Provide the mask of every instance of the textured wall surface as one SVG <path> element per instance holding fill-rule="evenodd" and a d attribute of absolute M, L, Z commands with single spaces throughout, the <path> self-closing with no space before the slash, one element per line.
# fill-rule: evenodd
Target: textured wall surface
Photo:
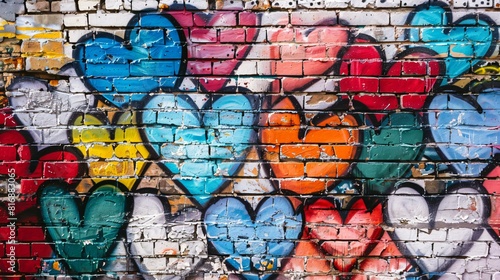
<path fill-rule="evenodd" d="M 249 279 L 387 280 L 392 279 L 500 279 L 500 68 L 498 44 L 500 0 L 458 0 L 447 2 L 410 0 L 252 0 L 0 0 L 0 274 L 2 279 Z"/>

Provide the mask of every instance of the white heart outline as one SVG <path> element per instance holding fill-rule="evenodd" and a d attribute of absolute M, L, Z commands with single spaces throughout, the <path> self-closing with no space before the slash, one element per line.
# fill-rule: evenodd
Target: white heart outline
<path fill-rule="evenodd" d="M 415 257 L 416 254 L 422 253 L 418 247 L 421 243 L 408 243 L 400 238 L 406 229 L 401 224 L 409 224 L 414 227 L 406 227 L 406 228 L 420 230 L 419 226 L 426 225 L 428 229 L 428 236 L 435 237 L 441 233 L 437 230 L 446 224 L 445 229 L 465 229 L 463 238 L 457 242 L 458 244 L 477 240 L 487 228 L 487 217 L 489 217 L 490 207 L 489 201 L 483 190 L 482 184 L 476 181 L 471 182 L 460 182 L 449 187 L 446 192 L 438 197 L 424 197 L 423 188 L 419 185 L 412 182 L 402 182 L 389 197 L 384 208 L 384 214 L 386 222 L 389 226 L 393 227 L 393 231 L 388 231 L 398 248 L 404 256 L 412 256 L 409 260 L 414 266 L 420 268 L 420 274 L 427 274 L 444 273 L 455 261 L 455 259 L 444 259 L 448 256 L 459 256 L 469 251 L 473 244 L 471 243 L 455 248 L 450 248 L 455 244 L 449 242 L 447 236 L 444 241 L 448 243 L 448 247 L 442 246 L 441 251 L 436 252 L 436 249 L 431 247 L 431 255 L 427 258 Z M 447 222 L 446 217 L 450 217 L 450 213 L 456 212 L 458 215 L 462 209 L 443 209 L 445 203 L 465 197 L 475 197 L 477 211 L 472 210 L 472 212 L 478 213 L 479 219 L 473 218 L 475 227 L 463 228 L 464 221 L 460 222 Z M 414 202 L 418 202 L 421 207 L 423 203 L 428 208 L 416 207 L 409 208 L 410 213 L 401 212 L 401 207 L 396 206 L 394 199 L 403 197 L 405 195 L 410 196 Z M 407 220 L 412 214 L 422 214 L 419 219 L 415 219 L 418 223 Z M 403 201 L 402 205 L 408 203 L 408 201 Z M 429 203 L 435 203 L 433 208 Z M 426 241 L 434 245 L 433 241 Z M 428 215 L 427 219 L 424 215 Z M 417 237 L 409 237 L 414 239 Z M 400 215 L 399 217 L 393 215 Z"/>

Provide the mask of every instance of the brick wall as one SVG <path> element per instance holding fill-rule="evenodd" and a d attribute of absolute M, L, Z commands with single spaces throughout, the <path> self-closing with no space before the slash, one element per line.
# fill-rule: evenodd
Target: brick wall
<path fill-rule="evenodd" d="M 234 0 L 230 1 L 182 0 L 15 0 L 0 2 L 0 187 L 0 273 L 3 279 L 354 279 L 500 279 L 500 144 L 500 71 L 497 24 L 500 20 L 498 0 L 462 0 L 445 2 L 410 0 Z"/>

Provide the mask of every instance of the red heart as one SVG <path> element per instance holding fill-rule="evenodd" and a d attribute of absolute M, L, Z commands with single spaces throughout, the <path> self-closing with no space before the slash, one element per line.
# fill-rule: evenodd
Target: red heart
<path fill-rule="evenodd" d="M 490 195 L 491 205 L 491 212 L 488 221 L 491 227 L 496 234 L 500 237 L 500 182 L 498 179 L 500 176 L 500 166 L 497 165 L 492 167 L 490 172 L 486 176 L 487 180 L 484 181 L 483 185 L 491 196 Z"/>
<path fill-rule="evenodd" d="M 306 124 L 305 116 L 300 114 L 300 106 L 293 97 L 281 97 L 268 99 L 263 106 L 263 112 L 260 116 L 260 123 L 263 127 L 260 132 L 260 143 L 271 145 L 279 151 L 281 158 L 269 161 L 270 169 L 272 178 L 280 178 L 280 189 L 302 194 L 307 194 L 323 192 L 334 185 L 337 178 L 345 176 L 349 172 L 350 166 L 349 160 L 355 159 L 358 148 L 356 144 L 360 142 L 360 133 L 357 128 L 358 122 L 354 116 L 342 113 L 346 111 L 344 101 L 340 101 L 326 113 L 311 114 L 311 120 Z M 296 178 L 307 178 L 308 180 L 300 180 Z M 307 125 L 307 129 L 302 128 Z"/>
<path fill-rule="evenodd" d="M 363 198 L 355 199 L 349 203 L 347 210 L 339 210 L 335 203 L 325 197 L 317 200 L 312 204 L 305 207 L 304 211 L 306 224 L 305 223 L 306 237 L 310 239 L 317 240 L 320 248 L 329 255 L 336 257 L 333 261 L 333 264 L 336 269 L 343 272 L 351 271 L 357 262 L 359 257 L 368 255 L 377 244 L 377 240 L 381 238 L 384 232 L 381 226 L 383 222 L 382 204 L 378 204 L 372 209 L 368 209 Z"/>
<path fill-rule="evenodd" d="M 394 110 L 399 108 L 399 97 L 393 94 L 404 94 L 401 98 L 401 107 L 407 109 L 421 109 L 425 102 L 427 93 L 437 86 L 438 77 L 445 69 L 444 63 L 434 59 L 435 54 L 432 50 L 424 48 L 412 48 L 398 55 L 394 61 L 386 61 L 384 52 L 374 45 L 362 45 L 368 43 L 376 43 L 376 40 L 366 35 L 360 35 L 354 40 L 354 44 L 348 48 L 341 58 L 342 62 L 338 70 L 339 74 L 345 76 L 339 82 L 339 92 L 363 92 L 363 95 L 356 95 L 353 99 L 364 103 L 370 110 Z M 379 93 L 391 93 L 391 96 L 380 96 Z"/>
<path fill-rule="evenodd" d="M 268 33 L 270 43 L 294 42 L 300 44 L 285 44 L 280 46 L 281 51 L 271 58 L 277 60 L 270 63 L 273 75 L 282 76 L 282 87 L 284 92 L 299 92 L 322 80 L 322 78 L 307 77 L 310 76 L 323 76 L 333 71 L 337 64 L 337 58 L 342 49 L 348 45 L 350 35 L 347 28 L 335 25 L 331 26 L 326 26 L 335 24 L 336 19 L 320 21 L 314 27 L 301 29 L 293 28 L 282 28 L 274 32 Z"/>
<path fill-rule="evenodd" d="M 232 24 L 236 29 L 236 13 L 224 11 L 226 12 L 216 12 L 212 14 L 180 12 L 172 12 L 171 15 L 180 23 L 187 23 L 181 26 L 192 26 L 193 22 L 186 22 L 186 17 L 193 16 L 194 24 L 200 28 L 185 28 L 186 38 L 189 39 L 187 74 L 197 76 L 204 75 L 211 76 L 198 79 L 199 83 L 204 91 L 213 92 L 221 91 L 223 87 L 231 81 L 227 77 L 234 74 L 235 69 L 247 55 L 251 48 L 251 44 L 240 44 L 236 47 L 233 43 L 237 42 L 242 43 L 253 42 L 259 32 L 259 28 L 251 28 L 258 25 L 258 16 L 254 13 L 240 13 L 240 24 L 250 27 L 245 29 L 243 34 L 239 34 L 235 29 L 233 37 L 230 41 L 221 40 L 217 35 L 217 29 L 213 27 L 224 26 L 229 28 Z M 221 33 L 227 31 L 221 29 Z M 239 27 L 240 31 L 244 29 Z"/>
<path fill-rule="evenodd" d="M 21 194 L 33 194 L 42 183 L 47 180 L 57 179 L 64 180 L 69 183 L 73 183 L 74 179 L 81 177 L 84 172 L 84 164 L 80 161 L 83 157 L 77 149 L 60 146 L 54 146 L 45 148 L 38 150 L 33 146 L 34 141 L 28 131 L 22 130 L 7 129 L 0 131 L 0 175 L 6 175 L 13 174 L 16 180 L 21 180 Z M 7 116 L 2 116 L 12 122 L 14 118 Z"/>

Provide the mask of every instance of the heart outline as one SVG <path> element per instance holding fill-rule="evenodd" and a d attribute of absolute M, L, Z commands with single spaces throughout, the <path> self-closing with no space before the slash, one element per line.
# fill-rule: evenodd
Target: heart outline
<path fill-rule="evenodd" d="M 106 89 L 106 85 L 95 85 L 90 81 L 88 77 L 93 77 L 86 74 L 87 69 L 81 65 L 86 62 L 85 46 L 87 42 L 95 42 L 100 45 L 117 43 L 130 52 L 133 51 L 134 45 L 130 42 L 134 32 L 138 32 L 145 29 L 138 25 L 141 20 L 146 17 L 162 17 L 172 26 L 162 26 L 171 31 L 175 31 L 178 41 L 176 46 L 180 48 L 181 52 L 179 56 L 179 67 L 174 76 L 176 80 L 172 86 L 158 87 L 152 87 L 142 93 L 147 93 L 156 91 L 159 89 L 166 91 L 178 90 L 182 82 L 186 72 L 187 64 L 185 60 L 187 57 L 187 47 L 186 38 L 184 32 L 174 29 L 180 27 L 177 21 L 172 15 L 164 13 L 144 13 L 135 15 L 126 25 L 134 28 L 126 30 L 124 38 L 114 36 L 113 34 L 99 31 L 94 33 L 89 33 L 81 37 L 77 42 L 72 55 L 76 61 L 72 63 L 78 75 L 84 77 L 83 81 L 86 86 L 91 89 L 100 92 L 99 98 L 106 104 L 112 106 L 122 107 L 126 104 L 120 104 L 120 102 L 115 102 L 113 96 L 118 93 Z M 142 49 L 138 48 L 139 52 L 134 54 L 125 53 L 121 59 L 127 59 L 129 65 L 137 61 L 144 59 L 148 59 L 148 55 L 139 53 Z M 115 65 L 113 54 L 105 54 L 111 61 Z M 108 80 L 110 76 L 106 76 Z M 103 91 L 110 93 L 102 93 Z M 150 28 L 155 26 L 149 26 Z"/>
<path fill-rule="evenodd" d="M 453 22 L 453 14 L 448 4 L 441 2 L 431 2 L 433 3 L 422 4 L 416 7 L 407 18 L 406 24 L 412 26 L 415 22 L 417 26 L 423 25 L 436 26 L 443 26 L 444 28 L 443 32 L 445 36 L 453 31 L 454 26 L 460 26 L 461 22 L 471 21 L 477 25 L 473 25 L 469 23 L 464 24 L 463 26 L 483 26 L 491 28 L 496 26 L 496 24 L 490 17 L 483 14 L 466 15 Z M 447 65 L 446 70 L 447 75 L 453 79 L 464 73 L 468 69 L 467 65 L 461 67 L 456 65 Z M 491 34 L 490 45 L 486 51 L 478 56 L 485 57 L 492 55 L 495 50 L 495 43 L 499 37 L 497 28 L 494 28 L 494 30 Z M 405 38 L 410 41 L 414 40 L 419 41 L 419 29 L 413 30 L 409 29 L 405 31 Z M 420 18 L 421 15 L 425 15 L 425 11 L 438 11 L 440 13 L 440 17 L 436 17 L 430 12 L 430 16 Z M 455 71 L 457 67 L 461 70 L 457 74 L 449 75 L 449 71 Z M 443 79 L 441 82 L 441 86 L 448 84 L 447 79 Z M 473 64 L 477 64 L 480 60 L 478 59 L 473 60 Z M 464 39 L 469 39 L 465 33 L 464 34 Z M 431 22 L 436 19 L 440 22 Z M 439 42 L 435 45 L 439 48 Z M 477 16 L 477 23 L 475 17 Z M 441 21 L 447 21 L 444 23 Z"/>
<path fill-rule="evenodd" d="M 490 81 L 471 86 L 471 92 L 477 94 L 477 98 L 471 95 L 465 95 L 467 89 L 454 86 L 442 87 L 442 94 L 434 95 L 426 101 L 425 107 L 430 110 L 426 115 L 423 120 L 425 124 L 425 132 L 429 135 L 433 142 L 437 143 L 450 142 L 439 134 L 443 128 L 436 127 L 436 129 L 433 129 L 434 126 L 439 124 L 439 118 L 432 115 L 431 110 L 439 110 L 447 109 L 452 98 L 464 103 L 462 106 L 467 106 L 468 108 L 463 107 L 459 108 L 454 108 L 461 111 L 476 110 L 473 112 L 480 115 L 485 113 L 478 99 L 486 99 L 491 96 L 494 101 L 495 96 L 500 96 L 500 82 L 494 81 Z M 443 146 L 438 146 L 436 150 L 441 158 L 452 161 L 451 167 L 455 174 L 466 175 L 467 173 L 460 165 L 458 161 L 472 161 L 459 152 L 448 152 L 452 148 L 447 148 Z M 480 158 L 483 164 L 481 170 L 470 170 L 470 175 L 475 176 L 480 175 L 482 170 L 486 168 L 488 164 L 494 157 L 500 153 L 500 147 L 496 148 L 494 146 L 489 150 L 493 149 L 490 159 L 486 163 L 484 158 Z M 484 151 L 481 156 L 484 157 L 488 152 Z M 460 145 L 465 145 L 468 143 L 454 143 Z M 444 97 L 444 102 L 439 103 Z M 493 118 L 495 113 L 491 112 Z"/>
<path fill-rule="evenodd" d="M 182 109 L 184 119 L 187 113 L 193 115 L 188 117 L 188 123 L 181 126 L 172 125 L 172 127 L 202 128 L 204 129 L 207 135 L 212 129 L 214 133 L 219 129 L 224 129 L 224 125 L 205 126 L 205 113 L 213 109 L 218 110 L 253 111 L 258 100 L 254 96 L 242 95 L 233 95 L 215 96 L 204 103 L 201 109 L 194 102 L 189 95 L 172 95 L 175 100 L 171 108 Z M 210 200 L 212 195 L 228 186 L 231 183 L 222 176 L 207 177 L 204 190 L 204 194 L 200 192 L 198 183 L 203 181 L 193 176 L 194 180 L 187 180 L 182 178 L 172 178 L 176 185 L 189 195 L 191 200 L 198 208 L 204 208 Z M 237 174 L 244 164 L 237 161 L 246 158 L 250 148 L 234 143 L 235 153 L 239 155 L 231 160 L 234 162 L 229 164 L 228 172 L 230 176 Z M 248 130 L 243 134 L 246 141 L 250 144 L 255 142 L 256 132 Z M 162 151 L 158 151 L 151 147 L 146 147 L 149 151 L 152 158 L 167 158 Z M 156 98 L 161 99 L 170 97 L 167 95 L 149 97 L 144 100 L 145 105 L 144 108 L 148 109 L 148 103 L 154 103 Z M 175 173 L 166 164 L 158 164 L 167 176 L 174 177 Z M 145 112 L 138 113 L 138 121 L 143 124 L 148 117 Z M 142 139 L 149 140 L 146 130 L 140 131 Z M 205 162 L 218 162 L 223 163 L 227 161 L 209 158 Z M 215 144 L 218 141 L 215 136 L 210 139 L 210 135 L 206 140 L 209 146 L 208 140 Z M 225 108 L 223 102 L 227 100 L 232 101 L 233 104 L 229 103 L 229 108 Z M 169 103 L 173 100 L 169 100 L 162 102 L 163 106 L 169 107 Z M 253 125 L 257 117 L 254 113 L 250 120 Z M 173 144 L 178 140 L 174 139 L 168 144 Z M 218 102 L 223 103 L 219 106 Z M 194 162 L 192 160 L 187 162 Z M 193 121 L 198 123 L 192 123 Z"/>
<path fill-rule="evenodd" d="M 353 128 L 355 136 L 350 135 L 343 146 L 349 145 L 351 149 L 349 158 L 339 157 L 340 159 L 328 162 L 337 162 L 339 165 L 345 162 L 349 162 L 358 158 L 360 149 L 356 145 L 352 145 L 353 142 L 358 143 L 362 143 L 362 133 L 357 131 L 356 128 L 361 122 L 357 116 L 348 113 L 349 109 L 349 100 L 345 99 L 340 99 L 334 104 L 324 110 L 330 113 L 319 113 L 310 120 L 313 126 L 319 125 L 324 121 L 332 117 L 338 117 L 342 123 L 333 127 L 341 127 Z M 282 96 L 273 101 L 270 97 L 264 101 L 263 108 L 261 115 L 265 114 L 269 111 L 271 111 L 282 102 L 290 102 L 290 104 L 284 104 L 294 108 L 279 109 L 286 112 L 292 110 L 299 120 L 300 124 L 296 124 L 291 121 L 292 128 L 298 125 L 297 132 L 297 138 L 305 143 L 308 132 L 304 125 L 307 123 L 305 114 L 301 112 L 301 106 L 296 99 L 288 96 Z M 272 179 L 271 183 L 275 185 L 275 189 L 279 189 L 284 193 L 297 194 L 295 193 L 306 194 L 322 193 L 335 187 L 338 182 L 337 180 L 317 185 L 312 181 L 312 190 L 307 190 L 303 192 L 299 192 L 300 188 L 294 184 L 292 180 L 288 182 L 293 184 L 287 187 Z M 278 175 L 280 172 L 281 166 L 273 164 L 273 162 L 265 161 L 263 164 L 268 177 L 273 178 L 282 178 Z M 352 168 L 350 165 L 341 172 L 337 170 L 341 167 L 337 165 L 336 176 L 330 177 L 332 180 L 344 177 L 350 173 Z M 342 116 L 343 111 L 346 117 L 349 117 L 349 124 L 343 123 Z M 267 143 L 268 141 L 263 139 L 265 136 L 261 129 L 260 139 L 261 143 Z M 272 125 L 265 123 L 264 125 L 269 131 L 273 130 Z M 270 117 L 263 116 L 263 120 L 271 122 Z M 260 149 L 261 158 L 263 158 L 264 148 Z M 282 145 L 281 141 L 275 144 Z M 319 158 L 314 161 L 322 161 Z M 290 125 L 284 124 L 285 128 Z M 311 162 L 309 159 L 305 162 Z M 350 139 L 354 137 L 358 139 Z M 301 182 L 304 183 L 303 179 Z"/>
<path fill-rule="evenodd" d="M 314 228 L 309 228 L 308 223 L 319 223 L 323 225 L 327 219 L 332 219 L 331 223 L 325 223 L 330 227 L 336 229 L 349 225 L 349 221 L 355 218 L 364 208 L 365 212 L 360 214 L 362 215 L 378 215 L 378 220 L 370 220 L 375 222 L 367 225 L 375 227 L 371 231 L 367 229 L 366 234 L 372 234 L 365 237 L 370 241 L 362 250 L 358 256 L 354 256 L 348 259 L 344 258 L 331 260 L 333 267 L 339 271 L 344 272 L 348 272 L 352 270 L 356 264 L 357 258 L 367 256 L 377 245 L 376 240 L 379 240 L 384 234 L 384 230 L 381 225 L 383 224 L 383 213 L 382 204 L 376 200 L 370 199 L 366 200 L 364 197 L 353 198 L 345 208 L 341 208 L 339 200 L 328 197 L 315 199 L 304 207 L 304 214 L 305 218 L 304 233 L 301 239 L 311 240 L 322 254 L 335 257 L 336 255 L 331 253 L 335 251 L 334 246 L 336 242 L 344 240 L 338 236 L 325 240 L 325 236 L 321 236 L 319 232 L 314 233 Z M 327 217 L 318 217 L 314 211 L 319 211 Z M 352 263 L 348 264 L 344 263 L 344 260 L 350 261 Z M 308 216 L 312 217 L 315 216 L 312 222 Z M 330 214 L 325 214 L 326 209 L 328 213 L 333 212 Z M 362 226 L 366 225 L 362 222 Z M 326 234 L 330 233 L 326 230 Z M 339 259 L 339 263 L 335 262 Z M 316 209 L 313 207 L 320 207 Z"/>
<path fill-rule="evenodd" d="M 424 197 L 424 192 L 423 188 L 416 184 L 411 182 L 402 182 L 397 188 L 389 197 L 384 208 L 384 219 L 387 225 L 396 229 L 388 232 L 392 239 L 396 244 L 403 256 L 412 256 L 415 254 L 410 247 L 409 249 L 405 244 L 398 236 L 396 232 L 397 228 L 397 224 L 393 222 L 388 209 L 390 208 L 390 198 L 398 196 L 397 191 L 403 189 L 407 189 L 413 193 L 407 193 L 408 196 L 412 196 L 416 198 L 425 200 L 429 210 L 429 220 L 427 223 L 429 227 L 429 235 L 436 226 L 435 221 L 441 202 L 447 199 L 447 195 L 443 195 L 440 197 Z M 489 205 L 489 199 L 483 195 L 485 191 L 481 183 L 477 181 L 471 182 L 459 182 L 447 188 L 446 194 L 460 194 L 473 195 L 479 198 L 483 207 L 480 211 L 482 215 L 480 222 L 475 223 L 476 227 L 470 237 L 472 241 L 477 240 L 488 227 L 487 218 L 490 212 Z M 413 266 L 421 269 L 420 274 L 425 273 L 431 275 L 445 271 L 454 264 L 449 260 L 442 264 L 433 271 L 426 270 L 425 257 L 423 260 L 412 258 L 409 259 Z M 458 255 L 467 252 L 474 244 L 468 243 L 459 250 Z M 475 193 L 468 192 L 464 193 L 459 192 L 462 189 L 469 189 L 474 191 Z M 420 228 L 418 224 L 411 228 Z M 437 205 L 431 205 L 430 202 L 434 204 Z M 433 210 L 429 208 L 434 207 Z M 466 242 L 469 240 L 463 240 Z M 417 208 L 412 209 L 417 210 Z"/>
<path fill-rule="evenodd" d="M 209 254 L 227 256 L 224 262 L 231 270 L 250 272 L 267 271 L 265 272 L 278 270 L 277 263 L 279 258 L 289 255 L 294 250 L 294 240 L 299 238 L 304 226 L 304 217 L 300 206 L 295 210 L 291 201 L 285 196 L 277 196 L 273 197 L 267 197 L 259 202 L 255 209 L 247 202 L 241 198 L 237 197 L 221 197 L 212 201 L 211 206 L 206 209 L 203 215 L 204 227 L 204 233 L 206 234 L 209 246 Z M 246 215 L 249 219 L 244 223 L 250 223 L 250 227 L 255 225 L 260 214 L 264 207 L 268 207 L 269 202 L 273 202 L 278 199 L 282 202 L 287 203 L 288 209 L 278 208 L 281 211 L 285 210 L 288 211 L 285 215 L 290 215 L 297 219 L 292 224 L 292 228 L 296 227 L 295 223 L 300 223 L 300 228 L 291 233 L 286 233 L 287 229 L 283 229 L 284 238 L 272 238 L 262 239 L 255 231 L 255 237 L 251 236 L 244 236 L 245 232 L 239 232 L 238 239 L 233 240 L 228 231 L 226 234 L 226 239 L 219 240 L 215 235 L 224 234 L 218 230 L 213 231 L 210 227 L 220 225 L 220 219 L 222 212 L 227 212 L 227 216 L 221 226 L 229 230 L 233 228 L 235 234 L 240 230 L 245 230 L 245 227 L 234 227 L 233 221 L 243 221 L 235 218 L 236 213 L 241 219 Z M 249 253 L 243 254 L 236 252 L 232 252 L 232 248 L 227 249 L 224 240 L 231 241 L 246 240 L 255 241 L 264 240 L 268 248 L 268 242 L 276 241 L 275 245 L 278 249 L 272 255 L 265 247 L 266 254 L 257 254 L 261 260 L 264 258 L 264 263 L 260 263 L 257 267 L 253 259 L 256 254 L 252 254 L 253 258 L 248 268 L 240 266 L 234 258 L 245 257 L 249 258 Z M 233 211 L 228 212 L 228 208 L 222 211 L 218 210 L 213 210 L 212 208 L 223 208 L 228 205 L 232 201 L 239 209 L 234 208 Z M 253 246 L 248 242 L 247 249 Z M 287 239 L 289 244 L 282 245 Z M 270 262 L 265 258 L 272 258 Z M 243 210 L 240 214 L 237 210 Z M 286 220 L 283 225 L 287 225 Z M 273 251 L 273 247 L 268 249 Z M 269 217 L 273 219 L 274 215 Z M 271 269 L 268 265 L 272 265 Z M 268 222 L 265 220 L 267 226 Z M 265 228 L 263 234 L 265 235 Z M 268 266 L 265 266 L 266 262 Z M 277 251 L 284 250 L 281 252 Z"/>
<path fill-rule="evenodd" d="M 129 204 L 129 199 L 125 195 L 127 188 L 119 183 L 114 181 L 103 181 L 93 186 L 89 191 L 90 196 L 87 196 L 83 202 L 73 193 L 69 191 L 75 187 L 62 181 L 48 181 L 42 185 L 37 196 L 43 223 L 50 237 L 54 242 L 53 246 L 58 255 L 65 259 L 65 263 L 68 267 L 70 271 L 77 273 L 89 273 L 97 271 L 103 267 L 107 254 L 114 246 L 113 242 L 117 239 L 125 223 L 127 216 L 126 212 Z M 95 203 L 96 199 L 104 200 L 106 204 L 116 207 L 117 204 L 121 203 L 123 207 L 119 210 L 118 214 L 111 216 L 107 210 L 100 209 L 97 211 L 105 211 L 98 215 L 91 215 L 87 213 L 88 207 L 93 207 Z M 69 241 L 82 249 L 79 257 L 65 250 L 75 249 L 75 245 L 65 248 L 65 244 Z M 116 219 L 97 222 L 91 222 L 90 225 L 87 224 L 89 219 L 101 219 L 110 217 Z M 54 198 L 61 197 L 66 201 L 62 205 L 54 204 Z M 98 232 L 92 237 L 92 228 L 86 233 L 85 229 L 91 226 L 98 228 Z M 78 264 L 79 260 L 88 260 L 87 267 Z M 73 216 L 65 217 L 59 212 L 63 209 L 67 210 L 64 212 Z M 69 207 L 79 213 L 69 213 L 65 206 Z M 111 195 L 115 196 L 116 202 L 105 197 Z M 84 240 L 86 234 L 93 238 Z M 86 257 L 84 255 L 84 248 L 88 251 Z M 95 248 L 90 247 L 96 242 Z M 78 208 L 84 208 L 84 213 Z M 114 225 L 109 228 L 109 224 Z M 57 229 L 58 225 L 62 229 Z M 108 232 L 103 231 L 108 228 Z M 72 259 L 77 262 L 70 261 Z"/>

